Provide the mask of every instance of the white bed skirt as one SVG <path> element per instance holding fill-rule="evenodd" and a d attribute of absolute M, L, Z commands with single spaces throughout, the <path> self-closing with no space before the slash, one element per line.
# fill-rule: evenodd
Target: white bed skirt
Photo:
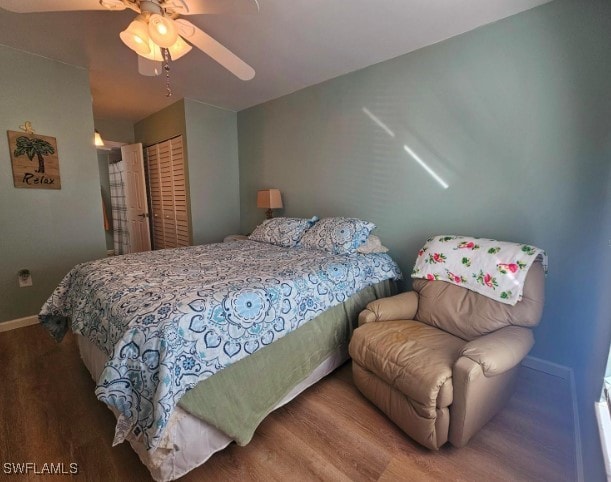
<path fill-rule="evenodd" d="M 141 460 L 147 466 L 154 480 L 161 482 L 173 480 L 178 478 L 207 461 L 213 454 L 229 445 L 233 441 L 227 435 L 209 424 L 190 414 L 177 406 L 170 418 L 166 431 L 159 447 L 153 454 L 149 454 L 144 446 L 136 440 L 129 440 L 130 444 Z M 299 394 L 344 363 L 348 358 L 347 345 L 343 345 L 318 366 L 310 375 L 283 398 L 275 408 L 276 409 L 287 403 Z M 104 353 L 82 336 L 77 335 L 79 350 L 84 363 L 96 382 L 103 370 L 106 359 Z"/>

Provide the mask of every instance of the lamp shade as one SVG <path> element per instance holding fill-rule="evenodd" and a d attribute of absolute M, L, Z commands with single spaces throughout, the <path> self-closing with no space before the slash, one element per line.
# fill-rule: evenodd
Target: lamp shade
<path fill-rule="evenodd" d="M 94 132 L 94 145 L 98 147 L 102 147 L 105 145 L 98 130 L 96 129 Z"/>
<path fill-rule="evenodd" d="M 121 40 L 131 49 L 140 55 L 147 55 L 150 51 L 148 29 L 146 21 L 141 13 L 135 20 L 131 22 L 127 29 L 121 32 L 120 35 Z"/>
<path fill-rule="evenodd" d="M 180 58 L 190 51 L 193 48 L 178 35 L 176 42 L 168 49 L 169 51 L 171 60 L 174 61 Z M 150 38 L 149 43 L 150 50 L 148 54 L 141 54 L 139 55 L 145 58 L 160 63 L 158 67 L 161 67 L 161 63 L 164 59 L 160 47 L 151 40 Z M 158 75 L 162 72 L 160 68 L 158 72 L 143 75 Z"/>
<path fill-rule="evenodd" d="M 163 48 L 169 48 L 176 42 L 178 35 L 176 27 L 172 19 L 155 13 L 150 16 L 148 26 L 148 33 L 152 40 L 159 46 Z"/>
<path fill-rule="evenodd" d="M 192 49 L 191 45 L 187 44 L 179 35 L 177 39 L 173 45 L 169 47 L 170 56 L 173 61 L 177 60 L 186 54 Z"/>
<path fill-rule="evenodd" d="M 149 52 L 145 54 L 139 54 L 140 56 L 149 60 L 162 63 L 163 57 L 160 47 L 153 42 L 152 39 L 149 39 Z M 153 74 L 157 75 L 161 72 Z"/>
<path fill-rule="evenodd" d="M 279 209 L 283 207 L 281 193 L 279 189 L 268 189 L 264 190 L 259 190 L 257 193 L 257 208 L 275 209 Z"/>

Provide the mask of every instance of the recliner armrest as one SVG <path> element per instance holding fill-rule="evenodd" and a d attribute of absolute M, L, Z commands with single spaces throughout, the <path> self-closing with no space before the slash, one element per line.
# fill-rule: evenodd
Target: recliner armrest
<path fill-rule="evenodd" d="M 406 320 L 413 319 L 417 311 L 418 305 L 418 294 L 414 291 L 410 291 L 372 301 L 366 307 L 359 315 L 358 322 L 359 326 L 369 322 L 400 320 Z"/>
<path fill-rule="evenodd" d="M 514 367 L 526 356 L 534 344 L 534 338 L 531 330 L 527 328 L 516 326 L 508 326 L 471 341 L 466 344 L 463 348 L 460 355 L 468 358 L 480 365 L 485 376 L 489 377 L 501 374 Z"/>

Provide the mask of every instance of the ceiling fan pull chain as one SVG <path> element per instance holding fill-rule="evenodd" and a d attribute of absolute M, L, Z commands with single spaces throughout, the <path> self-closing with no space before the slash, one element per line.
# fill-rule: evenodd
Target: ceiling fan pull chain
<path fill-rule="evenodd" d="M 162 54 L 164 59 L 163 68 L 165 72 L 166 78 L 166 97 L 172 97 L 172 91 L 170 83 L 170 67 L 169 63 L 171 58 L 169 52 L 168 48 L 161 48 Z"/>

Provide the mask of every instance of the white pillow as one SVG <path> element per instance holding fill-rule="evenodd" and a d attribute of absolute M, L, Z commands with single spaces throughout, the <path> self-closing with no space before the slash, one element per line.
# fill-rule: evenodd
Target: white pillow
<path fill-rule="evenodd" d="M 357 252 L 365 254 L 372 253 L 385 253 L 389 251 L 388 247 L 383 246 L 379 237 L 370 233 L 365 243 L 357 248 Z"/>

